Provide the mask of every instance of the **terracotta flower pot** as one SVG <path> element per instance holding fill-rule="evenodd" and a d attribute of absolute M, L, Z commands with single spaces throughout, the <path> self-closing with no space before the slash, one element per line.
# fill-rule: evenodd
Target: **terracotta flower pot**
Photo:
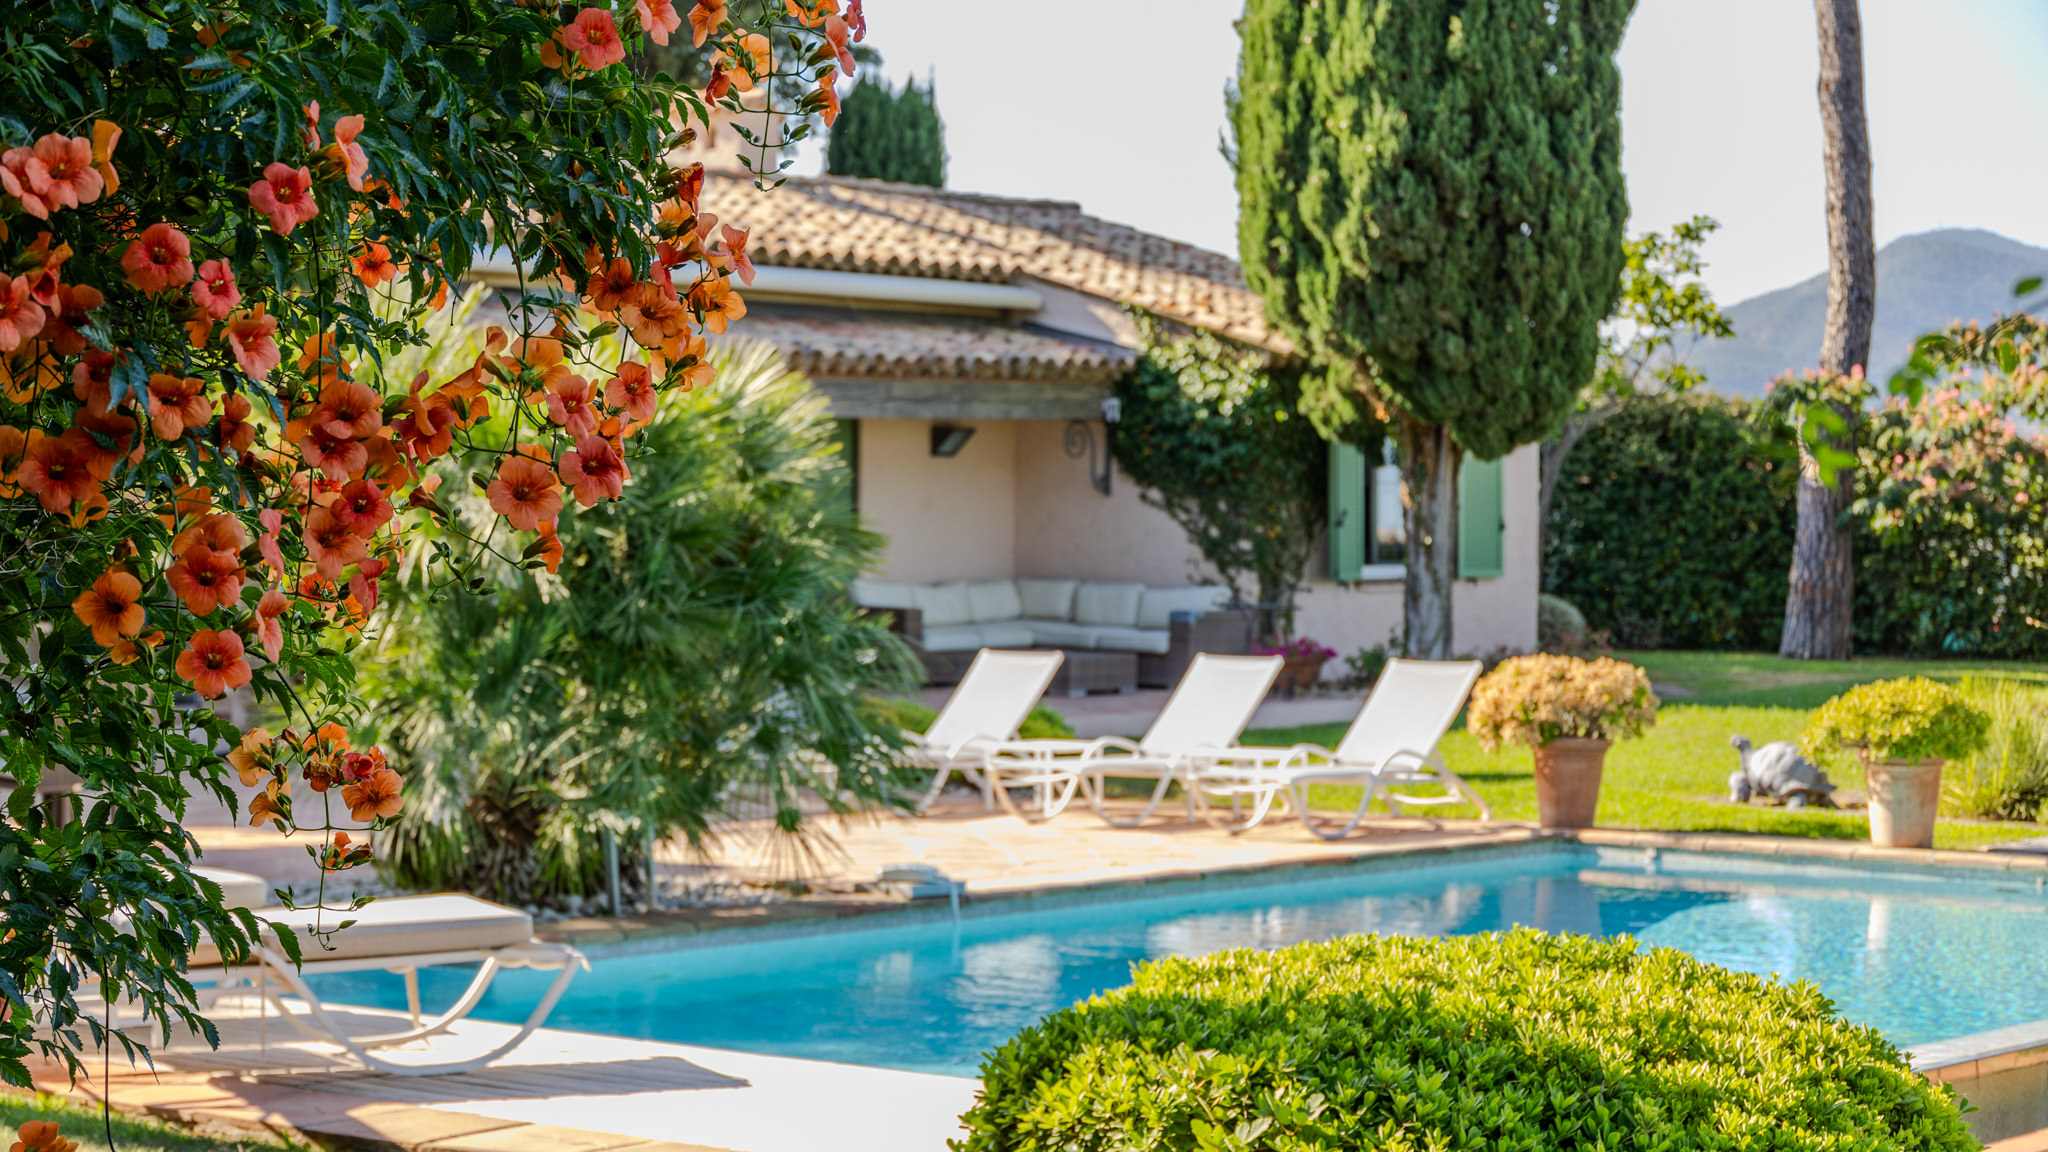
<path fill-rule="evenodd" d="M 1605 755 L 1611 745 L 1610 740 L 1569 737 L 1558 737 L 1534 750 L 1535 778 L 1539 810 L 1539 825 L 1544 828 L 1586 828 L 1594 825 Z"/>
<path fill-rule="evenodd" d="M 1311 688 L 1318 683 L 1326 658 L 1295 656 L 1284 658 L 1282 668 L 1275 680 L 1275 689 L 1283 692 L 1290 697 L 1297 691 Z"/>
<path fill-rule="evenodd" d="M 1941 778 L 1944 761 L 1938 757 L 1917 763 L 1892 760 L 1866 762 L 1867 789 L 1872 844 L 1882 847 L 1930 848 L 1939 805 Z"/>

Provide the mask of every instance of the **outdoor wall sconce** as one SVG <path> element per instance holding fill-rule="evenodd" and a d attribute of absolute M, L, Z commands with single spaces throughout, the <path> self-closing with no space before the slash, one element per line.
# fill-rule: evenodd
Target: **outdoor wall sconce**
<path fill-rule="evenodd" d="M 1113 462 L 1104 448 L 1098 466 L 1096 441 L 1091 424 L 1080 420 L 1070 421 L 1064 435 L 1065 454 L 1074 459 L 1087 458 L 1091 485 L 1105 497 L 1112 494 Z M 1119 421 L 1121 413 L 1121 400 L 1112 396 L 1101 400 L 1101 409 L 1105 430 Z"/>
<path fill-rule="evenodd" d="M 933 457 L 952 457 L 957 455 L 974 434 L 975 428 L 967 426 L 933 424 L 930 431 L 930 452 Z"/>

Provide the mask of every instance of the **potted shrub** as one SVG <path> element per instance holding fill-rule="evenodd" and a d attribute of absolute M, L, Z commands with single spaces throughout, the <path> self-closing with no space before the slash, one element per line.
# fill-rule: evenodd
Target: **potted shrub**
<path fill-rule="evenodd" d="M 1593 825 L 1606 752 L 1614 739 L 1632 738 L 1653 722 L 1658 702 L 1644 670 L 1620 660 L 1605 657 L 1590 661 L 1570 656 L 1541 654 L 1511 658 L 1477 682 L 1468 707 L 1467 727 L 1487 751 L 1496 751 L 1505 743 L 1524 743 L 1533 747 L 1540 825 L 1545 828 L 1584 828 Z"/>
<path fill-rule="evenodd" d="M 1336 651 L 1306 637 L 1300 637 L 1279 646 L 1259 646 L 1255 652 L 1260 655 L 1280 655 L 1284 658 L 1282 668 L 1275 681 L 1275 686 L 1291 697 L 1299 689 L 1312 688 L 1320 680 L 1322 669 L 1327 661 L 1337 656 Z"/>
<path fill-rule="evenodd" d="M 1944 762 L 1971 755 L 1985 746 L 1991 718 L 1955 688 L 1924 677 L 1866 683 L 1832 699 L 1814 713 L 1800 742 L 1811 757 L 1830 758 L 1841 749 L 1854 750 L 1865 769 L 1872 842 L 1881 847 L 1931 848 Z"/>

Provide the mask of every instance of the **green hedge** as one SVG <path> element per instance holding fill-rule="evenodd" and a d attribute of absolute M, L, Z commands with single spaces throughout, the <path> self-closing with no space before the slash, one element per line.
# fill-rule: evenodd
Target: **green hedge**
<path fill-rule="evenodd" d="M 1709 966 L 1673 949 L 1521 931 L 1454 938 L 1351 937 L 1268 952 L 1240 951 L 1140 965 L 1130 986 L 1053 1014 L 995 1051 L 984 1064 L 982 1097 L 963 1119 L 972 1134 L 953 1146 L 970 1152 L 1139 1149 L 1246 1150 L 1458 1149 L 1976 1149 L 1952 1089 L 1920 1080 L 1879 1032 L 1843 1021 L 1811 984 L 1786 985 Z"/>
<path fill-rule="evenodd" d="M 1782 625 L 1795 525 L 1796 448 L 1774 419 L 1748 404 L 1702 394 L 1632 404 L 1588 433 L 1565 461 L 1545 538 L 1545 588 L 1580 608 L 1592 628 L 1610 631 L 1614 643 L 1625 648 L 1776 650 Z"/>

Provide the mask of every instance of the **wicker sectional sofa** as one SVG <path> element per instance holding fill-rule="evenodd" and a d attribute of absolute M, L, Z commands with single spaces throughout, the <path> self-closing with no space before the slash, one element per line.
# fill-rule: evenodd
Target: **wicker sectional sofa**
<path fill-rule="evenodd" d="M 1175 685 L 1196 652 L 1231 654 L 1251 651 L 1254 612 L 1226 608 L 1231 592 L 1221 587 L 1152 588 L 1136 583 L 1023 578 L 1012 580 L 918 584 L 856 581 L 851 592 L 858 606 L 887 614 L 924 660 L 930 684 L 955 684 L 979 648 L 1058 648 L 1068 650 L 1127 651 L 1137 653 L 1139 684 L 1161 687 Z"/>

